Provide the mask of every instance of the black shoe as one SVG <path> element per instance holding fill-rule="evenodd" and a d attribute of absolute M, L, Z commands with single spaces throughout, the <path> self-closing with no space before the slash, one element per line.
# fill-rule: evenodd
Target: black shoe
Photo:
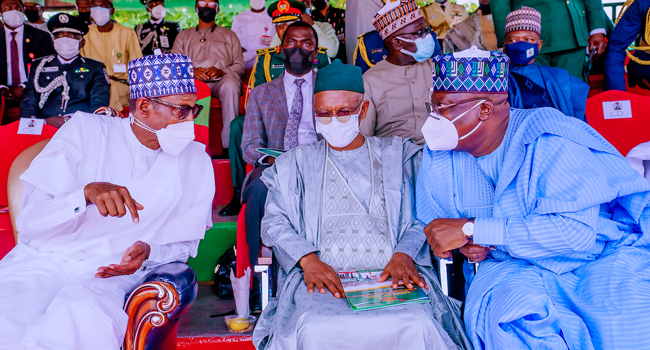
<path fill-rule="evenodd" d="M 221 216 L 231 216 L 238 215 L 241 209 L 241 189 L 235 187 L 233 196 L 231 199 L 230 203 L 219 212 L 220 217 Z"/>

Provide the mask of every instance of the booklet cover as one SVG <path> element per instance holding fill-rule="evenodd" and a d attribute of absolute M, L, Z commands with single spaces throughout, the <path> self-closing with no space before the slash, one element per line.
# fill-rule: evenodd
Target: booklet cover
<path fill-rule="evenodd" d="M 353 310 L 362 310 L 378 308 L 410 303 L 425 303 L 431 300 L 420 287 L 414 284 L 414 289 L 409 290 L 400 279 L 398 289 L 392 289 L 392 282 L 390 279 L 381 283 L 376 282 L 384 270 L 360 270 L 358 271 L 340 271 L 338 274 L 345 292 L 347 299 Z"/>
<path fill-rule="evenodd" d="M 286 152 L 283 150 L 276 149 L 262 148 L 258 148 L 255 150 L 263 154 L 276 158 Z"/>

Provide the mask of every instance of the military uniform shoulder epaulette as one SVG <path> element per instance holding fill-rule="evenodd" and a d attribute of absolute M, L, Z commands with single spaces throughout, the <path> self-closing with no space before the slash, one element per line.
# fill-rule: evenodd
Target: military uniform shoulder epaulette
<path fill-rule="evenodd" d="M 45 58 L 56 57 L 56 54 L 50 54 L 52 55 L 48 55 L 40 57 L 34 59 L 33 62 L 35 62 L 45 59 Z"/>
<path fill-rule="evenodd" d="M 258 56 L 262 56 L 268 53 L 273 53 L 277 51 L 277 47 L 271 47 L 269 48 L 261 49 L 256 51 Z"/>
<path fill-rule="evenodd" d="M 327 48 L 321 47 L 318 48 L 318 53 L 322 54 L 326 54 L 327 52 Z"/>

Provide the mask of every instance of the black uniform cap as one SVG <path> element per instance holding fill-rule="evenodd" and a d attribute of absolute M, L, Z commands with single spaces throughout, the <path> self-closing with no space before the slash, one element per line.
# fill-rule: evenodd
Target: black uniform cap
<path fill-rule="evenodd" d="M 53 34 L 63 31 L 83 35 L 87 34 L 89 29 L 87 24 L 83 20 L 76 16 L 71 15 L 64 13 L 58 13 L 53 16 L 48 20 L 47 25 L 48 30 Z"/>

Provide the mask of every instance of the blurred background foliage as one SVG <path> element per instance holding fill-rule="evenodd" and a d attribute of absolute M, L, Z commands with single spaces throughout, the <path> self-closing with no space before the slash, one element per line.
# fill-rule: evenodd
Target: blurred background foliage
<path fill-rule="evenodd" d="M 139 24 L 145 22 L 150 18 L 144 7 L 136 0 L 138 4 L 134 5 L 130 2 L 126 9 L 120 9 L 121 6 L 116 5 L 116 11 L 113 19 L 125 26 L 132 28 Z M 219 26 L 230 28 L 233 20 L 236 15 L 250 8 L 248 0 L 222 0 L 219 12 L 216 21 Z M 193 27 L 198 24 L 198 18 L 193 7 L 185 6 L 171 6 L 173 1 L 169 1 L 167 12 L 165 19 L 172 22 L 178 22 L 183 29 Z M 330 0 L 330 4 L 334 7 L 341 8 L 345 8 L 346 0 Z M 470 14 L 476 11 L 478 4 L 472 2 L 464 5 Z M 431 0 L 417 0 L 418 5 L 422 7 L 431 3 Z M 44 16 L 47 19 L 56 12 L 46 12 Z M 76 14 L 76 11 L 63 11 L 72 14 Z M 275 1 L 267 1 L 267 6 L 273 2 Z M 192 1 L 185 0 L 184 5 Z M 134 9 L 139 5 L 141 9 Z M 455 3 L 455 0 L 450 0 Z"/>

